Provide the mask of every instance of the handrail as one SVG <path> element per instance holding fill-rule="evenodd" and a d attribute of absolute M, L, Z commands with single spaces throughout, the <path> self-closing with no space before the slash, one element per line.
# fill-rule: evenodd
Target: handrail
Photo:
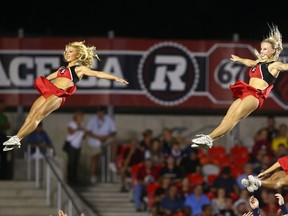
<path fill-rule="evenodd" d="M 68 200 L 68 211 L 67 215 L 72 216 L 73 207 L 74 208 L 78 216 L 82 213 L 75 202 L 73 198 L 73 197 L 68 190 L 66 185 L 59 175 L 54 167 L 54 166 L 51 161 L 51 158 L 48 158 L 46 154 L 38 147 L 34 147 L 36 148 L 36 154 L 41 154 L 43 157 L 45 161 L 47 166 L 46 172 L 46 193 L 47 205 L 51 205 L 50 197 L 51 199 L 51 173 L 54 175 L 57 181 L 57 203 L 58 209 L 62 209 L 61 204 L 62 206 L 62 200 L 61 196 L 62 192 L 62 188 Z M 35 161 L 35 184 L 36 188 L 39 188 L 40 184 L 40 158 L 36 156 Z M 28 145 L 28 162 L 27 171 L 28 177 L 27 175 L 28 181 L 31 177 L 31 167 L 29 163 L 31 162 L 31 147 L 32 146 Z"/>

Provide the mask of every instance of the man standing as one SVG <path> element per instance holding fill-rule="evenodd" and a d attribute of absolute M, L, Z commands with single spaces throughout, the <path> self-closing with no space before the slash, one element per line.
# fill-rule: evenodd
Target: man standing
<path fill-rule="evenodd" d="M 117 131 L 116 125 L 114 121 L 106 112 L 107 112 L 106 107 L 100 106 L 96 108 L 96 115 L 89 120 L 86 129 L 87 140 L 90 148 L 91 155 L 90 169 L 91 173 L 91 177 L 90 182 L 92 183 L 96 183 L 97 171 L 97 167 L 99 166 L 99 162 L 102 151 L 102 145 L 105 144 L 109 144 L 113 139 L 116 135 Z"/>

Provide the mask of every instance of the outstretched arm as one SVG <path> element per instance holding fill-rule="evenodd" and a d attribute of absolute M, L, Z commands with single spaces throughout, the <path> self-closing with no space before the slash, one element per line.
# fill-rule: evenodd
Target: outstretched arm
<path fill-rule="evenodd" d="M 288 71 L 288 64 L 287 63 L 285 64 L 281 62 L 275 62 L 273 66 L 279 71 Z"/>
<path fill-rule="evenodd" d="M 118 82 L 119 82 L 126 84 L 130 84 L 127 81 L 117 76 L 110 74 L 106 72 L 100 71 L 92 70 L 85 66 L 79 66 L 81 67 L 77 67 L 76 70 L 79 70 L 80 75 L 92 76 L 105 79 L 114 80 Z"/>
<path fill-rule="evenodd" d="M 257 60 L 254 60 L 243 58 L 240 57 L 232 54 L 230 58 L 230 60 L 234 61 L 235 62 L 239 62 L 249 67 L 255 66 L 258 62 Z"/>
<path fill-rule="evenodd" d="M 256 177 L 261 178 L 277 169 L 281 167 L 280 163 L 279 162 L 275 162 L 274 164 L 264 171 L 260 173 L 260 174 Z"/>

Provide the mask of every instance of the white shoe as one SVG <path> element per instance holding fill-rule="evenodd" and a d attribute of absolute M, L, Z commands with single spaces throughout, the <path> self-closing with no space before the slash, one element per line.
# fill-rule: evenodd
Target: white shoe
<path fill-rule="evenodd" d="M 257 190 L 261 185 L 261 181 L 256 177 L 252 175 L 249 175 L 248 178 L 252 185 L 253 184 L 256 188 L 257 186 Z"/>
<path fill-rule="evenodd" d="M 192 144 L 191 147 L 194 148 L 201 148 L 199 147 L 206 149 L 210 148 L 213 146 L 204 145 Z"/>
<path fill-rule="evenodd" d="M 201 135 L 195 135 L 199 138 L 195 138 L 191 140 L 193 144 L 197 144 L 198 146 L 201 145 L 205 145 L 209 147 L 210 148 L 212 147 L 213 141 L 210 137 L 209 135 L 199 134 Z"/>
<path fill-rule="evenodd" d="M 252 184 L 251 185 L 247 187 L 247 190 L 252 193 L 254 192 L 254 188 Z"/>
<path fill-rule="evenodd" d="M 245 187 L 248 188 L 251 184 L 249 180 L 244 178 L 241 180 L 241 184 Z"/>
<path fill-rule="evenodd" d="M 15 148 L 20 148 L 21 146 L 20 140 L 16 135 L 11 137 L 10 136 L 9 140 L 6 141 L 2 144 L 5 146 L 3 150 L 4 151 L 9 151 L 14 149 Z"/>

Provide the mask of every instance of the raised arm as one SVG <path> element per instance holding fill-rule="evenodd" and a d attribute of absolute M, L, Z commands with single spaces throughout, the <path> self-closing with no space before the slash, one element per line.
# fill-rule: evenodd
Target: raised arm
<path fill-rule="evenodd" d="M 105 79 L 114 80 L 118 82 L 120 82 L 126 84 L 130 84 L 127 81 L 117 76 L 110 74 L 106 72 L 100 71 L 92 70 L 85 66 L 81 66 L 76 68 L 76 70 L 80 70 L 76 72 L 82 76 L 84 75 L 88 76 L 92 76 Z"/>
<path fill-rule="evenodd" d="M 257 60 L 254 60 L 243 58 L 240 57 L 232 54 L 230 58 L 231 61 L 238 62 L 243 64 L 249 67 L 251 67 L 255 66 L 258 62 Z"/>

